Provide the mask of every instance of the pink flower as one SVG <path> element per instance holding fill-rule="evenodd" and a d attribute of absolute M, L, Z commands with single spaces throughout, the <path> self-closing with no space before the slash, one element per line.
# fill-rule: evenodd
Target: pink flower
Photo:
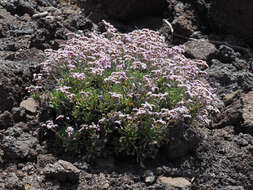
<path fill-rule="evenodd" d="M 74 129 L 71 127 L 67 127 L 66 131 L 69 136 L 73 134 Z"/>

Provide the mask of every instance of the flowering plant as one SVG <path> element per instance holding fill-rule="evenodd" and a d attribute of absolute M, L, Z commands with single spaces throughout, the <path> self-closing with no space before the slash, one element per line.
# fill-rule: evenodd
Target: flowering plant
<path fill-rule="evenodd" d="M 39 92 L 48 100 L 48 104 L 56 110 L 57 118 L 44 124 L 58 135 L 64 141 L 67 148 L 86 152 L 89 158 L 99 156 L 107 149 L 114 153 L 136 156 L 139 162 L 148 157 L 155 157 L 160 146 L 168 143 L 170 127 L 179 122 L 190 122 L 195 118 L 208 124 L 210 113 L 218 110 L 212 105 L 215 99 L 214 90 L 207 84 L 198 79 L 205 74 L 200 68 L 208 66 L 204 61 L 187 59 L 183 54 L 184 46 L 179 46 L 168 48 L 164 38 L 154 31 L 146 29 L 136 30 L 128 34 L 117 33 L 116 29 L 108 23 L 103 21 L 107 31 L 101 34 L 91 33 L 87 36 L 73 34 L 64 47 L 56 51 L 50 50 L 46 51 L 48 58 L 42 65 L 42 72 L 33 76 L 38 86 L 32 86 L 28 89 L 35 94 Z"/>

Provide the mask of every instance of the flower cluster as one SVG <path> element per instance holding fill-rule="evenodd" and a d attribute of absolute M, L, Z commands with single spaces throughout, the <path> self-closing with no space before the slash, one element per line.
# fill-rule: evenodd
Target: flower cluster
<path fill-rule="evenodd" d="M 62 49 L 46 51 L 48 58 L 42 65 L 42 72 L 33 77 L 38 86 L 28 89 L 32 92 L 36 91 L 46 92 L 52 106 L 58 114 L 56 121 L 58 125 L 57 130 L 84 148 L 88 154 L 100 155 L 107 146 L 113 147 L 115 153 L 121 153 L 137 156 L 139 161 L 145 158 L 154 156 L 162 144 L 168 143 L 169 127 L 178 122 L 188 122 L 194 119 L 209 123 L 210 112 L 216 112 L 217 108 L 213 104 L 216 98 L 214 90 L 200 79 L 206 73 L 200 69 L 208 66 L 204 61 L 187 59 L 183 54 L 185 47 L 179 46 L 168 48 L 164 38 L 154 31 L 146 29 L 136 30 L 128 34 L 117 33 L 113 26 L 104 21 L 107 31 L 101 34 L 93 32 L 86 36 L 74 34 Z M 53 81 L 55 89 L 48 89 L 48 81 Z M 50 121 L 47 128 L 56 127 Z"/>

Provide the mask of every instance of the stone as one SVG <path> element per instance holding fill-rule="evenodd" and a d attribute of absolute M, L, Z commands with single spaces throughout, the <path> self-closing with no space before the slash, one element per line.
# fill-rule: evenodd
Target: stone
<path fill-rule="evenodd" d="M 75 182 L 79 180 L 79 178 L 80 170 L 74 166 L 74 165 L 69 162 L 61 160 L 59 160 L 59 161 L 53 164 L 47 164 L 45 168 L 42 170 L 45 176 L 50 178 L 54 178 L 61 182 L 69 181 L 71 182 Z"/>
<path fill-rule="evenodd" d="M 6 129 L 11 126 L 12 126 L 13 122 L 12 115 L 10 112 L 6 111 L 4 113 L 0 114 L 0 129 Z"/>
<path fill-rule="evenodd" d="M 13 107 L 11 111 L 13 116 L 13 118 L 15 122 L 25 121 L 26 117 L 25 109 L 21 107 Z"/>
<path fill-rule="evenodd" d="M 208 81 L 212 86 L 213 87 L 217 89 L 217 94 L 224 96 L 225 94 L 232 93 L 232 92 L 237 90 L 250 91 L 253 87 L 253 74 L 247 71 L 243 71 L 239 70 L 239 72 L 236 67 L 231 64 L 226 64 L 219 61 L 219 60 L 214 59 L 210 61 L 212 62 L 212 63 L 210 67 L 206 70 L 208 78 L 207 79 Z"/>
<path fill-rule="evenodd" d="M 37 138 L 32 136 L 31 134 L 23 132 L 24 131 L 20 128 L 12 127 L 14 128 L 9 128 L 4 132 L 4 136 L 0 146 L 4 150 L 5 154 L 6 157 L 11 160 L 34 160 L 37 155 L 36 151 L 40 146 Z"/>
<path fill-rule="evenodd" d="M 186 179 L 182 177 L 178 177 L 174 178 L 170 177 L 162 177 L 164 176 L 160 177 L 157 179 L 157 183 L 163 184 L 169 187 L 174 188 L 183 189 L 191 186 L 191 183 Z"/>
<path fill-rule="evenodd" d="M 240 90 L 236 90 L 238 91 L 235 91 L 225 95 L 223 98 L 223 99 L 225 106 L 227 106 L 233 103 L 235 99 L 236 99 L 241 95 L 241 91 Z"/>
<path fill-rule="evenodd" d="M 174 36 L 181 40 L 185 42 L 185 39 L 195 32 L 195 31 L 200 30 L 200 26 L 201 26 L 200 22 L 200 18 L 198 14 L 198 11 L 196 11 L 196 6 L 189 2 L 185 1 L 184 2 L 180 1 L 170 0 L 172 1 L 168 1 L 168 7 L 170 14 L 173 14 L 173 18 L 174 18 L 171 24 L 172 24 L 174 31 Z"/>
<path fill-rule="evenodd" d="M 22 189 L 22 184 L 14 172 L 10 172 L 12 173 L 9 173 L 6 179 L 5 186 L 7 189 Z"/>
<path fill-rule="evenodd" d="M 143 175 L 144 179 L 144 182 L 148 185 L 153 184 L 155 182 L 156 178 L 156 176 L 154 174 L 151 170 L 146 170 L 144 173 L 144 177 Z"/>
<path fill-rule="evenodd" d="M 242 109 L 242 114 L 243 122 L 242 127 L 251 134 L 253 134 L 253 113 L 252 115 L 253 109 L 253 91 L 250 91 L 249 93 L 242 95 L 241 101 L 242 103 L 243 108 Z"/>
<path fill-rule="evenodd" d="M 168 158 L 170 160 L 178 159 L 183 157 L 192 151 L 194 151 L 197 147 L 200 141 L 200 137 L 197 132 L 192 128 L 182 123 L 170 128 L 170 137 L 169 142 L 168 144 L 163 146 L 161 150 L 162 150 L 162 154 Z"/>
<path fill-rule="evenodd" d="M 39 156 L 38 154 L 37 161 L 37 166 L 38 168 L 42 168 L 46 167 L 46 165 L 55 163 L 57 161 L 55 157 L 51 154 L 40 154 Z"/>
<path fill-rule="evenodd" d="M 45 17 L 49 14 L 48 13 L 46 10 L 45 12 L 39 13 L 33 15 L 32 18 L 35 19 L 43 17 Z"/>
<path fill-rule="evenodd" d="M 24 183 L 25 190 L 42 190 L 45 189 L 40 186 L 40 185 L 42 182 L 43 181 L 43 177 L 42 176 L 34 175 L 27 175 L 29 176 L 25 176 L 22 180 L 23 185 Z"/>
<path fill-rule="evenodd" d="M 25 100 L 24 100 L 20 103 L 20 107 L 22 107 L 29 112 L 34 113 L 36 112 L 39 105 L 38 104 L 33 98 L 29 98 Z"/>
<path fill-rule="evenodd" d="M 217 49 L 216 49 L 215 45 L 214 45 L 207 40 L 192 40 L 194 41 L 189 41 L 184 44 L 185 48 L 185 54 L 190 58 L 194 59 L 198 59 L 206 61 L 213 59 L 217 53 Z"/>
<path fill-rule="evenodd" d="M 244 187 L 242 186 L 228 186 L 223 189 L 227 190 L 244 190 Z"/>
<path fill-rule="evenodd" d="M 235 60 L 236 56 L 237 56 L 234 50 L 234 49 L 231 48 L 231 47 L 224 45 L 220 45 L 219 48 L 219 54 L 218 52 L 219 60 L 222 61 L 224 63 L 230 63 Z"/>
<path fill-rule="evenodd" d="M 222 112 L 217 119 L 216 123 L 213 124 L 213 126 L 218 127 L 223 127 L 227 125 L 234 125 L 236 128 L 237 132 L 248 133 L 253 136 L 253 117 L 252 113 L 253 107 L 253 91 L 251 91 L 247 93 L 238 94 L 239 97 L 235 98 L 233 99 L 235 100 L 230 100 L 230 102 Z M 246 146 L 248 142 L 244 142 L 241 140 L 239 140 L 238 143 L 243 145 Z M 249 139 L 251 138 L 246 137 Z M 242 138 L 245 139 L 245 137 Z"/>

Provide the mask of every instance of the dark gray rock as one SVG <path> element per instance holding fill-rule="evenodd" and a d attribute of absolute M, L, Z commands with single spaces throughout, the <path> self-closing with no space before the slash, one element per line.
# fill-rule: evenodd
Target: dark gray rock
<path fill-rule="evenodd" d="M 39 156 L 38 154 L 37 161 L 37 166 L 38 168 L 42 168 L 46 167 L 46 165 L 55 163 L 57 161 L 55 157 L 51 154 L 40 154 Z"/>
<path fill-rule="evenodd" d="M 154 183 L 156 179 L 156 177 L 152 171 L 151 170 L 147 170 L 144 172 L 143 179 L 144 177 L 144 182 L 148 185 L 150 185 Z"/>
<path fill-rule="evenodd" d="M 75 182 L 79 180 L 79 178 L 80 170 L 73 165 L 69 162 L 61 160 L 59 160 L 59 161 L 53 164 L 48 164 L 43 170 L 43 172 L 46 177 L 58 179 L 56 180 L 63 182 L 69 181 L 70 182 Z"/>
<path fill-rule="evenodd" d="M 253 117 L 252 113 L 253 107 L 253 91 L 250 91 L 249 93 L 242 95 L 241 99 L 242 107 L 242 117 L 243 119 L 242 128 L 252 135 L 253 135 Z"/>
<path fill-rule="evenodd" d="M 230 63 L 235 60 L 236 56 L 237 56 L 234 50 L 235 49 L 233 49 L 230 47 L 225 45 L 221 45 L 219 46 L 219 50 L 218 57 L 219 55 L 219 60 L 224 63 Z"/>
<path fill-rule="evenodd" d="M 4 151 L 7 158 L 11 160 L 33 160 L 36 158 L 37 154 L 36 150 L 41 148 L 37 139 L 37 138 L 28 133 L 22 132 L 24 131 L 20 128 L 15 127 L 7 129 L 4 133 L 4 135 L 1 146 Z"/>
<path fill-rule="evenodd" d="M 170 135 L 169 144 L 163 147 L 162 152 L 166 155 L 168 159 L 172 160 L 181 158 L 189 153 L 194 150 L 195 150 L 199 143 L 201 139 L 198 133 L 192 128 L 184 124 L 178 124 L 170 129 Z"/>
<path fill-rule="evenodd" d="M 217 89 L 217 93 L 221 95 L 227 94 L 237 90 L 242 90 L 247 92 L 253 88 L 253 74 L 249 72 L 245 71 L 238 71 L 236 67 L 231 64 L 224 64 L 219 61 L 214 59 L 213 61 L 212 59 L 212 65 L 206 70 L 208 74 L 208 78 L 207 78 L 211 85 Z"/>
<path fill-rule="evenodd" d="M 26 116 L 25 109 L 20 107 L 13 107 L 15 108 L 11 108 L 13 109 L 11 110 L 13 118 L 16 123 L 21 121 L 25 121 Z"/>
<path fill-rule="evenodd" d="M 13 189 L 22 190 L 24 189 L 23 185 L 19 179 L 16 175 L 16 174 L 12 172 L 11 174 L 10 172 L 6 178 L 5 185 L 6 190 L 7 189 Z"/>
<path fill-rule="evenodd" d="M 12 115 L 10 112 L 6 111 L 4 113 L 0 114 L 0 129 L 7 129 L 7 128 L 12 126 L 13 122 Z"/>
<path fill-rule="evenodd" d="M 27 71 L 29 71 L 29 66 L 30 68 L 31 64 L 27 62 L 23 62 L 7 61 L 0 60 L 0 107 L 0 111 L 9 110 L 11 110 L 13 106 L 18 106 L 27 91 L 25 89 L 29 84 L 26 83 L 31 80 L 30 76 L 24 76 L 23 74 Z"/>

